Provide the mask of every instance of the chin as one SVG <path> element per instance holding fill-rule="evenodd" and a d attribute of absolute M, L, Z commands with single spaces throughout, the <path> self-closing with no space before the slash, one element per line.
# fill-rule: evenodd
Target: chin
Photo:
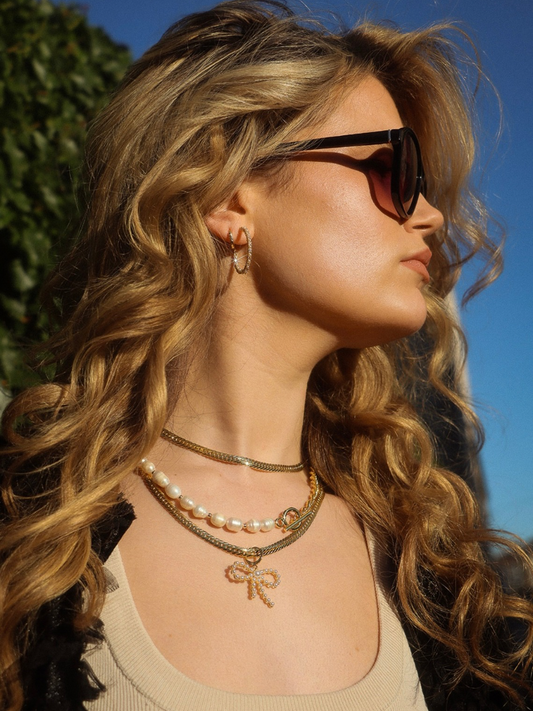
<path fill-rule="evenodd" d="M 423 309 L 419 307 L 401 315 L 401 317 L 382 324 L 376 324 L 374 329 L 364 335 L 359 332 L 349 348 L 362 348 L 383 345 L 411 336 L 422 328 L 427 318 L 427 311 L 424 304 Z"/>
<path fill-rule="evenodd" d="M 390 340 L 398 340 L 402 338 L 406 338 L 414 334 L 420 330 L 424 325 L 426 318 L 424 319 L 412 324 L 404 329 L 402 333 L 395 338 Z"/>
<path fill-rule="evenodd" d="M 423 327 L 427 319 L 427 310 L 424 302 L 424 307 L 418 311 L 418 313 L 412 312 L 414 313 L 409 314 L 409 318 L 405 320 L 405 322 L 400 325 L 398 331 L 402 331 L 392 340 L 396 340 L 399 338 L 411 336 Z"/>
<path fill-rule="evenodd" d="M 397 326 L 400 333 L 394 340 L 398 338 L 409 336 L 417 332 L 425 324 L 427 317 L 427 304 L 423 293 L 418 291 L 416 298 L 407 300 L 397 312 Z"/>

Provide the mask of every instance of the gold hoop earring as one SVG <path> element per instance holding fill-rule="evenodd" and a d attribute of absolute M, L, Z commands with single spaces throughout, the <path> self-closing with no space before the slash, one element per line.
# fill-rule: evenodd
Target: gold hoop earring
<path fill-rule="evenodd" d="M 233 251 L 233 267 L 238 274 L 246 274 L 249 270 L 251 264 L 252 254 L 252 238 L 249 231 L 245 226 L 240 228 L 244 233 L 246 238 L 247 248 L 246 261 L 243 269 L 239 265 L 239 260 L 237 252 L 237 247 L 235 246 L 233 234 L 230 230 L 228 234 L 230 241 L 230 245 Z"/>

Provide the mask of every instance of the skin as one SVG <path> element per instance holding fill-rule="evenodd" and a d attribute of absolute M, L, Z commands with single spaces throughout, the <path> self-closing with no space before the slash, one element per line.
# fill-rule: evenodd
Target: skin
<path fill-rule="evenodd" d="M 229 284 L 216 313 L 212 337 L 192 366 L 184 392 L 168 424 L 170 429 L 206 446 L 271 462 L 292 463 L 298 461 L 306 388 L 310 372 L 321 358 L 341 347 L 360 348 L 388 342 L 419 330 L 425 319 L 424 276 L 406 262 L 425 249 L 424 239 L 442 225 L 442 215 L 421 197 L 413 215 L 405 222 L 377 202 L 368 175 L 349 166 L 350 158 L 366 158 L 376 148 L 348 148 L 303 155 L 292 161 L 292 178 L 279 191 L 259 180 L 246 181 L 234 196 L 205 218 L 212 235 L 227 242 L 230 229 L 240 245 L 244 243 L 243 225 L 253 235 L 253 266 L 246 277 L 235 274 L 228 259 Z M 146 490 L 139 477 L 132 475 L 123 487 L 138 517 L 119 545 L 138 612 L 155 645 L 175 667 L 193 679 L 227 691 L 270 694 L 301 694 L 334 691 L 358 682 L 371 670 L 379 648 L 379 629 L 373 575 L 363 531 L 344 502 L 329 494 L 309 531 L 298 542 L 262 562 L 262 567 L 275 567 L 282 575 L 282 585 L 271 593 L 275 608 L 247 599 L 245 589 L 228 582 L 223 572 L 236 558 L 209 545 L 179 526 Z M 309 493 L 305 474 L 261 473 L 204 459 L 160 440 L 148 457 L 188 494 L 209 508 L 244 518 L 272 516 L 290 505 L 302 505 Z M 402 123 L 392 98 L 377 80 L 370 77 L 349 91 L 323 124 L 298 139 L 401 127 Z M 264 545 L 281 537 L 277 530 L 268 534 L 229 533 L 210 528 L 216 536 L 240 545 Z M 157 598 L 165 604 L 154 604 L 153 580 L 157 580 Z"/>

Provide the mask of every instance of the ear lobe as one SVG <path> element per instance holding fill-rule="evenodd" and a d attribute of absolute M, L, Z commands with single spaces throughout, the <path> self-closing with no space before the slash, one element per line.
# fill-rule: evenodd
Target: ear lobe
<path fill-rule="evenodd" d="M 204 218 L 207 227 L 211 234 L 229 244 L 230 242 L 230 232 L 234 237 L 234 243 L 237 245 L 246 244 L 246 237 L 241 227 L 249 227 L 249 218 L 246 210 L 242 203 L 240 194 L 238 191 L 231 199 L 223 203 L 216 208 Z"/>

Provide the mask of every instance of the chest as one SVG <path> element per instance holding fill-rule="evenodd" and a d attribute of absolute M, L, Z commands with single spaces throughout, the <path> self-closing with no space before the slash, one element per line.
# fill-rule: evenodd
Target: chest
<path fill-rule="evenodd" d="M 182 527 L 169 516 L 161 518 L 157 527 L 149 527 L 150 515 L 143 516 L 143 504 L 136 506 L 138 518 L 121 542 L 120 549 L 133 598 L 147 633 L 168 662 L 191 679 L 226 691 L 257 694 L 312 694 L 338 690 L 354 684 L 366 675 L 376 659 L 379 643 L 379 625 L 373 575 L 364 535 L 345 505 L 335 497 L 327 496 L 320 512 L 306 534 L 292 545 L 263 558 L 254 578 L 241 569 L 237 571 L 242 579 L 230 573 L 231 566 L 240 559 L 208 544 Z M 269 607 L 262 598 L 260 587 L 275 605 Z M 269 569 L 275 570 L 277 574 L 262 572 Z"/>

